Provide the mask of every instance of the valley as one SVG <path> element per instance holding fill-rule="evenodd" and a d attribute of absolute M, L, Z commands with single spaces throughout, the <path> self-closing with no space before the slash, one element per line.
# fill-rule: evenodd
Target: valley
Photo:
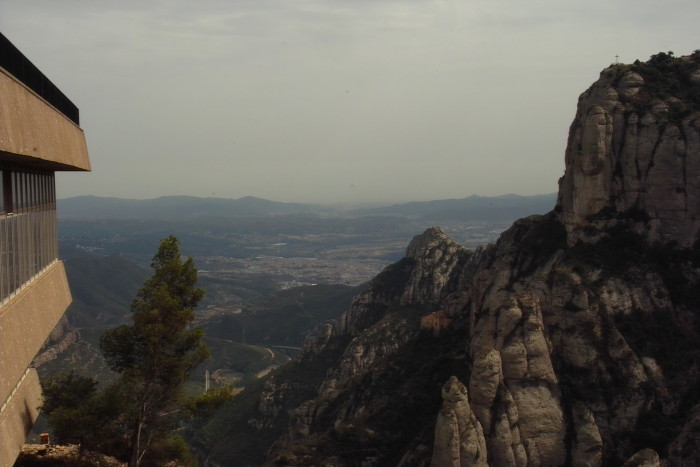
<path fill-rule="evenodd" d="M 191 372 L 188 391 L 201 393 L 205 374 L 216 384 L 234 384 L 236 396 L 187 426 L 182 435 L 204 465 L 460 466 L 561 465 L 589 466 L 696 465 L 700 462 L 697 433 L 700 426 L 700 313 L 699 173 L 700 50 L 679 59 L 662 52 L 644 63 L 610 65 L 579 99 L 565 154 L 565 171 L 554 206 L 523 211 L 522 198 L 504 197 L 466 209 L 464 200 L 397 206 L 350 215 L 245 199 L 266 209 L 253 215 L 223 215 L 204 200 L 185 200 L 202 210 L 177 219 L 155 216 L 157 201 L 136 206 L 142 217 L 62 218 L 58 227 L 77 309 L 70 309 L 43 356 L 40 373 L 51 365 L 85 369 L 75 346 L 95 339 L 98 329 L 129 319 L 127 293 L 160 235 L 173 233 L 182 239 L 182 252 L 198 260 L 207 299 L 196 312 L 212 356 Z M 519 216 L 495 218 L 509 200 L 519 205 Z M 468 221 L 454 204 L 475 216 Z"/>
<path fill-rule="evenodd" d="M 64 318 L 35 362 L 44 377 L 68 368 L 107 381 L 112 377 L 99 351 L 99 337 L 106 329 L 130 321 L 129 304 L 148 275 L 151 255 L 160 238 L 173 233 L 181 240 L 183 253 L 192 256 L 199 271 L 199 284 L 207 293 L 196 313 L 196 324 L 204 329 L 212 356 L 192 373 L 187 391 L 194 394 L 202 390 L 206 371 L 210 373 L 210 385 L 244 387 L 290 359 L 300 350 L 310 332 L 349 309 L 352 298 L 363 290 L 363 285 L 404 254 L 411 237 L 421 232 L 442 203 L 436 201 L 408 217 L 400 204 L 380 212 L 359 212 L 357 216 L 306 205 L 302 207 L 250 199 L 229 201 L 235 205 L 243 202 L 247 207 L 242 211 L 215 212 L 216 216 L 202 214 L 225 205 L 225 200 L 200 200 L 184 197 L 149 201 L 143 211 L 114 208 L 121 200 L 88 197 L 60 201 L 59 242 L 74 300 Z M 552 200 L 546 197 L 509 197 L 497 201 L 505 213 L 474 214 L 472 205 L 493 204 L 488 198 L 467 199 L 462 212 L 450 212 L 451 218 L 436 219 L 450 235 L 472 248 L 494 241 L 513 219 L 505 216 L 530 214 L 529 208 L 544 212 Z M 178 201 L 199 208 L 174 219 Z M 455 199 L 447 202 L 454 210 Z"/>

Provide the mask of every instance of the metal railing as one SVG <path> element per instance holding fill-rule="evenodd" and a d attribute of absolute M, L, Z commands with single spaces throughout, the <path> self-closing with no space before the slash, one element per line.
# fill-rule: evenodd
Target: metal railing
<path fill-rule="evenodd" d="M 58 254 L 54 173 L 49 173 L 3 170 L 3 206 L 0 213 L 0 303 L 11 297 L 26 284 L 57 260 Z"/>
<path fill-rule="evenodd" d="M 77 125 L 79 125 L 79 109 L 28 59 L 0 32 L 0 66 L 43 98 Z"/>

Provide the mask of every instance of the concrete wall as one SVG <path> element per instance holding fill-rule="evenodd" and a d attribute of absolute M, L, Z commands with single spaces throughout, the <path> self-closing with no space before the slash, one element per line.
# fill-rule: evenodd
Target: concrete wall
<path fill-rule="evenodd" d="M 5 409 L 0 414 L 0 467 L 11 467 L 36 419 L 39 413 L 38 407 L 42 404 L 41 389 L 37 372 L 33 369 L 28 369 L 7 404 Z"/>
<path fill-rule="evenodd" d="M 15 162 L 26 164 L 34 163 L 46 169 L 55 170 L 90 170 L 90 165 L 85 138 L 82 130 L 70 120 L 3 69 L 0 67 L 0 161 Z"/>
<path fill-rule="evenodd" d="M 57 260 L 0 307 L 0 378 L 0 460 L 11 458 L 13 462 L 38 412 L 37 408 L 40 403 L 40 390 L 36 372 L 27 368 L 57 323 L 72 300 L 63 263 Z M 11 464 L 0 463 L 0 467 Z"/>

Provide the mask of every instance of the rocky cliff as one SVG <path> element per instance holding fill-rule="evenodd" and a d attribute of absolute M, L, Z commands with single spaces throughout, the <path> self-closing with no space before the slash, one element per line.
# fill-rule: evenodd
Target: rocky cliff
<path fill-rule="evenodd" d="M 241 428 L 236 420 L 245 420 L 251 447 L 245 459 L 211 449 L 211 461 L 222 463 L 283 465 L 586 466 L 613 465 L 696 465 L 700 460 L 700 442 L 696 434 L 700 421 L 700 249 L 697 244 L 700 207 L 700 53 L 680 58 L 661 53 L 645 63 L 613 66 L 603 71 L 599 80 L 581 96 L 566 150 L 566 171 L 561 180 L 557 205 L 551 213 L 519 220 L 492 245 L 474 252 L 461 248 L 435 227 L 412 240 L 404 259 L 383 271 L 337 322 L 322 327 L 294 363 L 275 372 L 231 406 L 227 423 L 213 424 L 200 435 L 224 437 Z M 421 318 L 438 311 L 446 328 L 421 330 Z"/>
<path fill-rule="evenodd" d="M 578 240 L 593 241 L 619 224 L 635 230 L 650 242 L 675 243 L 684 247 L 692 246 L 696 240 L 700 226 L 700 161 L 696 156 L 700 150 L 700 133 L 698 88 L 700 84 L 697 55 L 674 59 L 673 54 L 660 53 L 646 63 L 636 62 L 631 65 L 616 65 L 603 70 L 598 81 L 580 96 L 575 119 L 571 126 L 565 158 L 566 172 L 560 183 L 558 206 L 561 220 L 567 228 L 570 245 Z"/>

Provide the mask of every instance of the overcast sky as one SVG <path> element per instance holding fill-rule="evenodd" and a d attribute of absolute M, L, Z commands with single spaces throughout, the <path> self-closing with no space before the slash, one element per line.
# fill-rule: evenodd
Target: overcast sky
<path fill-rule="evenodd" d="M 526 195 L 555 192 L 561 175 L 567 134 L 579 96 L 615 58 L 628 63 L 669 49 L 682 56 L 700 48 L 700 8 L 696 0 L 529 0 L 164 0 L 1 0 L 0 30 L 79 107 L 94 172 L 59 175 L 58 197 L 90 195 L 144 198 L 180 194 L 234 198 L 251 195 L 279 201 L 327 203 L 393 202 L 514 193 Z"/>

